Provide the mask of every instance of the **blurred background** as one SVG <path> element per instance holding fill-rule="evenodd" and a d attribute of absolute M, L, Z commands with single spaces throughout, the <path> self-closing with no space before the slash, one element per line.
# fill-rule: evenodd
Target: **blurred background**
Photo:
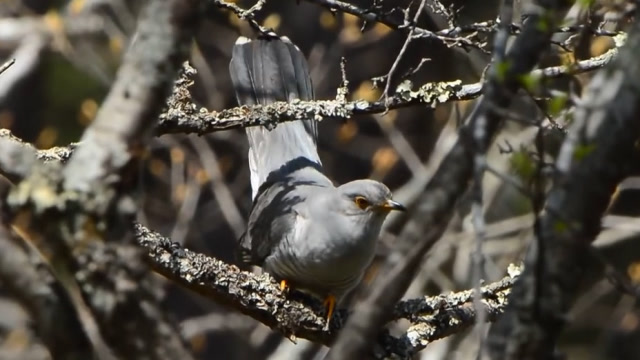
<path fill-rule="evenodd" d="M 123 53 L 131 41 L 138 12 L 146 0 L 75 0 L 71 1 L 7 0 L 0 2 L 0 53 L 3 59 L 16 58 L 16 64 L 0 77 L 0 128 L 10 128 L 15 135 L 43 149 L 78 141 L 84 128 L 91 123 L 114 78 Z M 237 129 L 201 136 L 166 135 L 154 138 L 139 177 L 140 221 L 186 247 L 234 264 L 235 241 L 243 232 L 251 204 L 245 132 Z M 441 105 L 434 110 L 418 106 L 342 121 L 327 119 L 320 124 L 319 150 L 325 170 L 337 184 L 360 178 L 371 178 L 385 182 L 400 202 L 412 204 L 455 137 L 455 132 L 473 106 L 473 100 Z M 340 60 L 345 57 L 350 99 L 379 100 L 385 87 L 371 79 L 388 74 L 407 36 L 377 22 L 365 24 L 355 16 L 331 11 L 311 1 L 271 0 L 255 16 L 261 24 L 291 38 L 307 56 L 318 99 L 333 99 L 341 82 Z M 488 154 L 492 174 L 485 175 L 484 192 L 487 227 L 485 280 L 489 282 L 502 278 L 509 263 L 518 263 L 532 235 L 531 203 L 513 183 L 526 184 L 531 173 L 536 127 L 509 121 Z M 321 359 L 326 349 L 300 339 L 297 345 L 254 320 L 220 306 L 210 300 L 165 282 L 166 308 L 181 325 L 182 332 L 199 359 Z M 609 281 L 595 275 L 574 307 L 561 349 L 572 359 L 640 359 L 639 317 L 636 298 L 620 293 Z M 212 111 L 237 106 L 228 71 L 232 46 L 239 35 L 253 36 L 250 26 L 231 12 L 210 4 L 193 47 L 190 62 L 198 71 L 192 93 L 198 103 Z M 479 33 L 474 37 L 484 42 L 484 49 L 450 47 L 433 40 L 418 39 L 410 43 L 391 80 L 390 90 L 407 78 L 417 85 L 428 82 L 461 80 L 463 84 L 479 82 L 490 58 L 491 33 Z M 470 262 L 475 236 L 469 218 L 469 199 L 464 196 L 448 231 L 432 251 L 405 297 L 432 295 L 471 288 L 474 270 Z M 640 279 L 637 202 L 634 180 L 620 191 L 604 224 L 605 230 L 596 243 L 597 251 L 612 267 L 634 279 Z M 5 291 L 0 281 L 0 359 L 48 359 L 48 354 L 35 336 L 25 310 Z M 430 359 L 475 359 L 478 339 L 469 331 L 430 344 L 417 358 Z M 610 37 L 585 35 L 570 49 L 550 51 L 543 62 L 546 67 L 602 54 L 614 45 Z M 499 0 L 442 1 L 456 11 L 455 24 L 470 24 L 496 19 Z M 533 122 L 542 121 L 550 104 L 524 95 L 508 110 Z M 375 277 L 378 263 L 388 254 L 405 219 L 392 216 L 379 245 L 379 255 L 362 287 Z M 576 97 L 592 75 L 585 74 L 547 82 L 545 91 L 560 91 Z M 419 19 L 419 26 L 434 31 L 450 28 L 449 19 L 428 7 Z M 596 4 L 594 11 L 576 14 L 578 19 L 597 28 L 617 1 Z M 561 126 L 546 129 L 545 159 L 551 162 L 564 133 Z M 420 2 L 404 0 L 382 2 L 383 10 L 410 8 L 412 15 Z M 614 19 L 605 24 L 611 32 L 625 26 Z M 572 110 L 569 103 L 554 114 L 560 119 Z M 373 5 L 371 0 L 348 1 L 365 9 Z M 246 9 L 256 1 L 231 1 Z M 402 330 L 404 323 L 392 325 Z"/>

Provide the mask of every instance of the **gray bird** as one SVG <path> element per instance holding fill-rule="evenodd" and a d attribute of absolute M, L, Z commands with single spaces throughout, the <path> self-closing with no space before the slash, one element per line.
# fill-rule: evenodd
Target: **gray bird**
<path fill-rule="evenodd" d="M 261 127 L 247 127 L 253 204 L 246 231 L 240 240 L 239 253 L 242 262 L 260 266 L 279 281 L 283 290 L 290 286 L 325 300 L 327 311 L 327 328 L 337 302 L 358 284 L 373 258 L 377 239 L 386 216 L 393 210 L 405 210 L 402 205 L 392 200 L 391 192 L 384 184 L 371 180 L 356 180 L 337 187 L 323 173 L 316 145 L 318 121 L 311 119 L 281 123 L 271 130 Z M 306 61 L 299 49 L 286 38 L 263 38 L 252 41 L 240 36 L 233 49 L 229 70 L 238 101 L 241 105 L 269 104 L 276 101 L 311 100 L 315 98 Z"/>

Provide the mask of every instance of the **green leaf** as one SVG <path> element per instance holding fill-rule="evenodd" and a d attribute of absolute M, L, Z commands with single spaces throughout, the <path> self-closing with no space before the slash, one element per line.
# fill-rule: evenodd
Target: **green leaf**
<path fill-rule="evenodd" d="M 535 92 L 538 87 L 539 87 L 540 81 L 540 77 L 532 74 L 524 74 L 519 77 L 519 79 L 522 85 L 527 91 L 531 92 Z"/>
<path fill-rule="evenodd" d="M 542 16 L 538 19 L 538 21 L 536 25 L 537 30 L 538 30 L 545 33 L 550 31 L 550 25 L 548 19 L 548 17 Z"/>
<path fill-rule="evenodd" d="M 579 145 L 575 148 L 573 156 L 575 161 L 580 161 L 583 159 L 595 150 L 596 146 L 595 144 L 588 144 L 584 145 Z"/>
<path fill-rule="evenodd" d="M 556 116 L 565 108 L 568 98 L 567 96 L 563 94 L 564 95 L 559 95 L 554 97 L 548 102 L 547 106 L 547 110 L 551 116 Z"/>
<path fill-rule="evenodd" d="M 498 81 L 503 82 L 511 68 L 511 64 L 509 61 L 505 60 L 506 61 L 502 61 L 495 64 L 495 73 Z"/>
<path fill-rule="evenodd" d="M 512 169 L 518 177 L 520 177 L 525 183 L 529 180 L 535 175 L 536 169 L 536 164 L 528 152 L 524 150 L 520 150 L 513 153 L 510 160 Z"/>
<path fill-rule="evenodd" d="M 576 1 L 578 5 L 584 8 L 590 8 L 595 2 L 595 0 L 578 0 Z"/>
<path fill-rule="evenodd" d="M 559 220 L 556 220 L 553 226 L 554 231 L 560 234 L 565 233 L 568 229 L 569 227 L 567 223 L 563 221 Z"/>

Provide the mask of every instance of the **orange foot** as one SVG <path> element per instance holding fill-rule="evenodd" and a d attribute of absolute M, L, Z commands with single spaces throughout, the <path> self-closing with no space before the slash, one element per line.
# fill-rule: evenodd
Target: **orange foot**
<path fill-rule="evenodd" d="M 280 283 L 280 290 L 285 293 L 288 293 L 290 287 L 289 286 L 288 282 L 285 280 L 281 280 Z"/>
<path fill-rule="evenodd" d="M 329 329 L 331 319 L 334 312 L 337 300 L 336 300 L 335 296 L 331 295 L 328 295 L 325 299 L 323 303 L 326 309 L 326 315 L 327 313 L 326 322 L 324 328 L 325 331 L 328 331 Z"/>

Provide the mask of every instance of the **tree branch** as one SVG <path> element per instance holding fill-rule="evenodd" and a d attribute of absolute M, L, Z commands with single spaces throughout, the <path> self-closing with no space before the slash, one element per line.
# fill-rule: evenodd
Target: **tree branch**
<path fill-rule="evenodd" d="M 388 110 L 420 105 L 432 108 L 442 104 L 462 100 L 476 99 L 482 92 L 482 82 L 462 85 L 459 81 L 426 83 L 414 90 L 408 82 L 399 86 L 394 95 L 389 97 L 388 108 L 384 101 L 371 102 L 363 100 L 345 102 L 338 99 L 330 100 L 279 102 L 268 105 L 235 107 L 218 112 L 208 110 L 194 103 L 188 88 L 194 83 L 192 79 L 196 72 L 189 64 L 184 64 L 180 77 L 176 82 L 166 108 L 160 115 L 156 135 L 172 133 L 193 133 L 202 134 L 230 129 L 261 125 L 271 127 L 280 122 L 289 121 L 304 118 L 321 118 L 350 119 L 358 115 L 382 113 Z M 597 70 L 609 63 L 617 56 L 618 48 L 626 41 L 626 34 L 622 33 L 614 37 L 617 46 L 598 56 L 568 65 L 554 66 L 532 71 L 529 75 L 533 78 L 557 78 Z"/>
<path fill-rule="evenodd" d="M 391 309 L 406 290 L 419 267 L 424 255 L 442 235 L 452 215 L 456 202 L 465 191 L 472 174 L 473 164 L 473 157 L 478 151 L 485 152 L 500 126 L 502 119 L 492 108 L 505 108 L 510 104 L 514 94 L 520 86 L 521 76 L 530 72 L 542 52 L 548 45 L 552 32 L 555 27 L 554 16 L 560 1 L 535 1 L 539 9 L 538 14 L 533 14 L 525 24 L 523 31 L 516 39 L 504 62 L 493 66 L 500 66 L 504 71 L 492 71 L 483 89 L 484 97 L 477 105 L 468 122 L 459 132 L 459 138 L 449 154 L 445 157 L 437 171 L 422 193 L 415 209 L 411 209 L 412 217 L 400 235 L 401 240 L 396 247 L 398 252 L 390 257 L 372 286 L 372 290 L 363 302 L 356 307 L 355 313 L 326 357 L 330 360 L 364 358 L 370 344 L 389 316 Z M 473 143 L 471 131 L 477 131 L 478 127 L 482 127 L 486 142 L 482 144 Z"/>
<path fill-rule="evenodd" d="M 68 279 L 77 279 L 84 284 L 95 285 L 101 276 L 140 284 L 142 294 L 119 288 L 112 284 L 97 286 L 98 291 L 114 292 L 121 291 L 130 299 L 141 297 L 149 301 L 122 310 L 140 315 L 135 321 L 156 331 L 146 341 L 156 347 L 154 356 L 189 357 L 173 333 L 172 324 L 165 322 L 152 296 L 146 297 L 145 270 L 136 266 L 140 257 L 125 246 L 95 245 L 97 239 L 118 239 L 123 232 L 112 233 L 110 225 L 122 232 L 131 204 L 118 187 L 127 177 L 126 169 L 145 134 L 152 126 L 176 68 L 162 67 L 166 63 L 176 66 L 183 55 L 174 53 L 175 48 L 163 47 L 156 53 L 144 37 L 138 37 L 139 54 L 128 57 L 119 77 L 134 84 L 130 86 L 119 80 L 96 120 L 83 139 L 84 144 L 62 174 L 57 160 L 66 160 L 74 149 L 61 148 L 50 151 L 45 160 L 58 165 L 46 169 L 32 161 L 11 161 L 18 165 L 14 179 L 19 179 L 19 172 L 34 173 L 14 194 L 12 205 L 29 209 L 28 215 L 43 216 L 52 209 L 59 213 L 81 211 L 82 216 L 46 218 L 77 235 L 80 228 L 87 233 L 73 239 L 60 234 L 60 229 L 40 228 L 32 222 L 20 223 L 44 234 L 55 232 L 63 254 L 70 254 L 86 241 L 93 246 L 83 259 L 53 259 L 54 268 L 65 265 L 70 271 Z M 185 250 L 154 233 L 137 225 L 135 231 L 139 242 L 150 251 L 153 268 L 181 284 L 207 295 L 284 332 L 327 344 L 333 340 L 335 332 L 347 318 L 343 311 L 329 334 L 322 331 L 322 318 L 295 298 L 283 298 L 269 276 L 257 277 L 214 259 Z M 355 115 L 386 111 L 388 105 L 381 102 L 341 102 L 337 100 L 310 102 L 280 103 L 264 107 L 249 108 L 243 107 L 212 113 L 194 104 L 189 93 L 189 69 L 185 67 L 185 81 L 176 84 L 168 109 L 161 115 L 156 134 L 185 131 L 202 133 L 238 127 L 261 125 L 273 126 L 276 122 L 317 116 L 347 118 Z M 384 334 L 376 339 L 386 353 L 408 356 L 423 348 L 428 342 L 455 332 L 473 323 L 476 310 L 468 303 L 450 296 L 425 299 L 423 307 L 439 311 L 432 317 L 412 313 L 413 326 L 399 339 Z M 420 216 L 434 226 L 417 243 L 421 243 L 420 253 L 413 255 L 416 262 L 438 237 L 448 217 L 447 208 L 463 186 L 469 154 L 468 144 L 462 139 L 447 158 L 445 164 L 459 163 L 448 172 L 437 175 L 426 191 L 433 201 L 420 202 L 434 207 L 417 209 Z M 414 91 L 405 85 L 391 98 L 390 108 L 422 104 L 433 107 L 444 102 L 474 98 L 480 94 L 481 84 L 462 85 L 458 82 L 426 84 Z M 96 317 L 111 345 L 126 343 L 127 331 L 117 335 L 109 317 L 114 314 L 99 308 L 94 293 L 83 292 L 83 298 L 96 313 Z M 597 69 L 610 61 L 618 51 L 613 49 L 602 58 L 585 60 L 583 66 L 542 69 L 538 73 L 549 77 Z M 516 68 L 507 70 L 506 85 L 512 92 L 519 84 L 510 82 L 530 70 L 532 59 L 522 62 L 517 52 L 513 59 Z M 485 89 L 488 100 L 500 105 L 508 104 L 510 93 L 495 93 L 490 87 Z M 422 225 L 414 221 L 407 231 L 411 240 L 424 235 Z M 478 111 L 487 113 L 491 134 L 496 130 L 498 119 L 489 109 L 480 107 Z M 63 193 L 53 203 L 49 197 L 38 197 L 43 189 L 55 194 L 62 189 Z M 539 45 L 537 41 L 529 48 L 520 48 L 524 56 L 532 56 Z M 497 300 L 496 306 L 487 309 L 490 318 L 502 308 L 504 301 Z M 98 266 L 97 272 L 79 271 L 89 262 Z M 5 142 L 2 137 L 10 138 L 10 132 L 1 132 L 0 149 Z M 450 307 L 438 308 L 433 301 L 448 303 Z M 0 165 L 5 169 L 4 154 L 0 151 Z M 149 51 L 153 56 L 139 63 Z M 138 307 L 152 307 L 146 314 Z M 123 277 L 117 270 L 131 271 Z M 505 292 L 501 291 L 495 298 L 500 300 Z M 13 154 L 21 153 L 20 148 L 14 148 Z M 139 350 L 132 347 L 130 355 Z M 119 347 L 118 352 L 130 351 Z"/>
<path fill-rule="evenodd" d="M 144 255 L 133 241 L 130 225 L 135 209 L 131 194 L 129 167 L 139 155 L 169 94 L 181 63 L 186 59 L 200 12 L 198 0 L 153 0 L 147 4 L 141 14 L 134 42 L 126 53 L 115 82 L 92 124 L 84 133 L 81 144 L 65 166 L 58 162 L 30 165 L 34 161 L 26 161 L 22 169 L 29 172 L 28 177 L 17 185 L 7 196 L 5 214 L 46 257 L 55 275 L 73 300 L 76 309 L 87 309 L 110 350 L 120 357 L 143 359 L 188 359 L 192 357 L 175 326 L 166 315 L 154 290 L 153 278 L 142 260 Z M 13 154 L 20 153 L 19 149 L 14 147 Z M 25 158 L 18 154 L 14 159 Z"/>
<path fill-rule="evenodd" d="M 482 44 L 465 37 L 459 37 L 456 32 L 452 31 L 448 32 L 433 32 L 423 28 L 418 27 L 415 22 L 403 16 L 401 11 L 394 9 L 396 11 L 385 11 L 379 6 L 374 6 L 368 9 L 364 9 L 352 4 L 343 1 L 335 0 L 306 0 L 329 9 L 332 11 L 339 11 L 357 16 L 363 20 L 369 22 L 378 22 L 416 38 L 421 38 L 439 41 L 449 46 L 473 47 L 484 51 L 484 48 Z"/>
<path fill-rule="evenodd" d="M 286 296 L 281 291 L 273 278 L 267 274 L 259 275 L 239 270 L 236 266 L 227 264 L 217 259 L 188 250 L 140 224 L 134 224 L 134 234 L 136 241 L 148 254 L 148 262 L 154 270 L 187 289 L 198 293 L 218 303 L 226 305 L 263 323 L 289 336 L 304 338 L 329 346 L 349 316 L 346 310 L 339 310 L 332 320 L 330 331 L 324 330 L 323 306 L 319 301 L 301 294 Z M 473 292 L 469 290 L 450 294 L 400 301 L 395 307 L 392 320 L 407 319 L 414 325 L 399 339 L 384 333 L 379 339 L 377 357 L 382 358 L 393 354 L 407 358 L 424 348 L 428 343 L 460 331 L 474 324 L 476 311 L 471 305 Z M 35 153 L 42 161 L 58 163 L 58 158 L 48 156 L 48 150 L 36 150 L 30 145 L 11 135 L 7 129 L 0 133 L 0 173 L 7 174 L 6 166 L 14 164 L 6 158 L 34 159 Z M 500 313 L 506 304 L 503 300 L 510 291 L 510 287 L 519 274 L 519 269 L 515 266 L 504 279 L 482 288 L 483 300 L 492 313 Z M 29 171 L 11 171 L 12 177 L 18 179 L 27 175 Z"/>
<path fill-rule="evenodd" d="M 474 301 L 474 295 L 477 289 L 472 289 L 452 294 L 402 301 L 395 306 L 393 318 L 403 317 L 408 319 L 413 323 L 408 329 L 398 340 L 402 345 L 398 348 L 406 351 L 403 356 L 410 357 L 426 347 L 432 340 L 446 337 L 459 332 L 472 326 L 479 321 L 478 310 Z M 503 313 L 511 287 L 520 275 L 521 268 L 511 264 L 508 269 L 508 276 L 497 282 L 479 288 L 483 298 L 479 300 L 483 307 L 485 321 L 494 321 Z"/>
<path fill-rule="evenodd" d="M 0 224 L 0 278 L 3 285 L 28 311 L 38 334 L 46 345 L 54 359 L 90 359 L 94 356 L 91 344 L 80 322 L 72 302 L 45 266 L 33 262 L 28 255 L 28 249 L 22 246 L 4 225 Z"/>
<path fill-rule="evenodd" d="M 600 231 L 601 218 L 608 206 L 617 184 L 632 173 L 640 160 L 637 145 L 640 134 L 640 123 L 637 118 L 640 108 L 640 65 L 637 60 L 640 55 L 640 23 L 636 20 L 626 46 L 620 50 L 620 55 L 610 69 L 606 69 L 598 73 L 591 82 L 575 113 L 575 120 L 564 142 L 557 160 L 554 186 L 547 198 L 545 209 L 535 230 L 536 240 L 527 253 L 524 272 L 516 284 L 510 299 L 511 304 L 507 312 L 492 329 L 490 336 L 491 358 L 506 359 L 547 359 L 553 357 L 556 340 L 566 320 L 566 315 L 579 289 L 580 281 L 589 262 L 590 245 Z"/>
<path fill-rule="evenodd" d="M 211 257 L 193 252 L 139 224 L 134 224 L 137 242 L 148 251 L 150 263 L 154 270 L 184 287 L 237 310 L 288 336 L 300 337 L 329 346 L 349 315 L 344 309 L 334 314 L 329 331 L 324 330 L 323 306 L 318 300 L 301 295 L 285 296 L 276 282 L 269 274 L 255 275 Z M 394 319 L 406 318 L 414 324 L 400 339 L 386 334 L 379 338 L 379 351 L 375 357 L 383 358 L 392 354 L 407 358 L 424 348 L 428 343 L 460 331 L 474 324 L 476 312 L 472 305 L 472 290 L 431 297 L 426 297 L 399 302 L 394 308 Z M 504 308 L 511 285 L 519 275 L 519 268 L 513 267 L 507 277 L 495 283 L 482 287 L 483 300 L 492 321 Z"/>

